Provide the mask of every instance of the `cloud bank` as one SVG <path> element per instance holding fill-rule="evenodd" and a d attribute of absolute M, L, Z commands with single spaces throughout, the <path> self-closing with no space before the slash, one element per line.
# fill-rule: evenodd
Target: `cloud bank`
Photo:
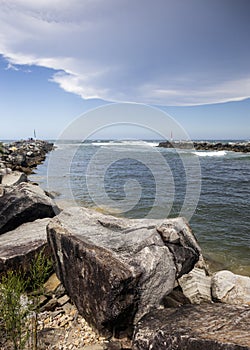
<path fill-rule="evenodd" d="M 142 0 L 129 1 L 123 0 L 73 0 L 69 1 L 63 0 L 16 0 L 8 1 L 0 0 L 0 52 L 9 62 L 8 68 L 14 69 L 15 65 L 42 66 L 55 70 L 50 80 L 66 91 L 79 95 L 83 98 L 99 98 L 109 101 L 125 101 L 164 105 L 197 105 L 242 100 L 250 97 L 250 47 L 249 43 L 250 23 L 248 16 L 250 5 L 249 0 L 212 0 L 208 1 L 198 0 L 175 1 L 169 0 L 146 1 Z"/>

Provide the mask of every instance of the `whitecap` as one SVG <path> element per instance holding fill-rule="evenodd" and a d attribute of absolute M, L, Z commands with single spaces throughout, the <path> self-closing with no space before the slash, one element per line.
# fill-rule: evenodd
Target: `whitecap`
<path fill-rule="evenodd" d="M 205 157 L 225 156 L 227 153 L 227 152 L 223 150 L 221 151 L 201 151 L 191 152 L 194 154 L 198 156 Z"/>

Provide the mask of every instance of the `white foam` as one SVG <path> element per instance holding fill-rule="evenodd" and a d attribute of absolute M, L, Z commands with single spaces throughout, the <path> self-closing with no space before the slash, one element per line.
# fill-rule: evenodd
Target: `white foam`
<path fill-rule="evenodd" d="M 201 151 L 191 152 L 194 154 L 201 157 L 213 157 L 217 156 L 216 157 L 224 156 L 228 153 L 227 152 L 222 150 L 223 151 Z"/>
<path fill-rule="evenodd" d="M 92 142 L 91 145 L 98 146 L 149 146 L 153 147 L 157 146 L 159 142 L 152 142 L 137 140 L 126 140 L 122 141 L 116 141 L 98 142 Z"/>

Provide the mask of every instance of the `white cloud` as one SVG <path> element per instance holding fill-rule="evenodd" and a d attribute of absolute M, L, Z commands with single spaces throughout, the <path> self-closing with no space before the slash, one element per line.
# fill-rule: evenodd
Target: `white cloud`
<path fill-rule="evenodd" d="M 220 39 L 218 32 L 222 25 L 221 18 L 214 18 L 213 29 L 217 36 L 211 31 L 211 16 L 214 10 L 213 6 L 203 9 L 199 6 L 191 14 L 190 5 L 198 2 L 189 0 L 187 5 L 175 3 L 169 0 L 158 0 L 158 4 L 138 0 L 134 2 L 107 0 L 70 1 L 62 0 L 51 1 L 47 0 L 14 0 L 10 2 L 0 0 L 0 51 L 9 61 L 9 69 L 19 65 L 35 65 L 51 68 L 56 71 L 51 77 L 51 81 L 55 82 L 64 90 L 79 95 L 83 98 L 99 98 L 111 101 L 130 101 L 166 105 L 190 105 L 214 103 L 239 100 L 250 97 L 250 73 L 248 67 L 250 51 L 246 46 L 245 37 L 246 28 L 242 25 L 236 30 L 227 18 L 223 7 L 223 30 L 226 34 Z M 242 43 L 233 43 L 232 34 L 241 38 Z M 232 44 L 239 45 L 233 49 Z M 217 16 L 221 8 L 217 8 Z M 192 19 L 190 15 L 196 13 Z"/>

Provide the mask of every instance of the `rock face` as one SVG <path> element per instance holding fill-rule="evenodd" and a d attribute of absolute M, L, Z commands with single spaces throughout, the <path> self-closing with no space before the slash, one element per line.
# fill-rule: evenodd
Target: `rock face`
<path fill-rule="evenodd" d="M 30 265 L 31 260 L 34 259 L 35 255 L 43 249 L 45 254 L 48 250 L 46 230 L 46 227 L 50 219 L 46 218 L 44 219 L 40 219 L 33 222 L 23 224 L 14 230 L 1 235 L 0 236 L 0 276 L 8 270 L 13 270 L 15 271 L 21 268 L 23 271 L 27 271 Z"/>
<path fill-rule="evenodd" d="M 176 278 L 192 269 L 199 256 L 199 249 L 197 243 L 184 219 L 154 220 L 134 220 L 113 218 L 85 208 L 71 208 L 64 211 L 58 216 L 51 220 L 47 228 L 48 236 L 48 241 L 56 261 L 56 271 L 68 294 L 76 305 L 80 313 L 102 334 L 113 334 L 116 329 L 120 330 L 137 321 L 146 313 L 159 306 L 164 296 L 173 290 Z M 188 257 L 189 265 L 183 261 L 183 256 Z"/>
<path fill-rule="evenodd" d="M 155 311 L 145 316 L 138 324 L 134 333 L 132 350 L 173 350 L 177 349 L 186 350 L 250 350 L 250 311 L 249 307 L 215 304 L 204 304 L 202 305 L 186 305 L 179 308 L 173 308 Z"/>
<path fill-rule="evenodd" d="M 55 216 L 55 214 L 59 212 L 58 208 L 54 205 L 52 200 L 47 196 L 42 189 L 37 186 L 27 183 L 21 183 L 16 186 L 9 188 L 4 188 L 4 192 L 1 197 L 0 204 L 0 234 L 7 232 L 16 228 L 20 225 L 26 222 L 30 222 L 40 218 L 51 217 Z"/>
<path fill-rule="evenodd" d="M 243 304 L 250 305 L 250 278 L 246 276 L 242 276 L 234 274 L 229 271 L 224 270 L 216 273 L 212 276 L 212 294 L 215 299 L 221 302 L 232 304 L 237 304 L 241 305 Z"/>

